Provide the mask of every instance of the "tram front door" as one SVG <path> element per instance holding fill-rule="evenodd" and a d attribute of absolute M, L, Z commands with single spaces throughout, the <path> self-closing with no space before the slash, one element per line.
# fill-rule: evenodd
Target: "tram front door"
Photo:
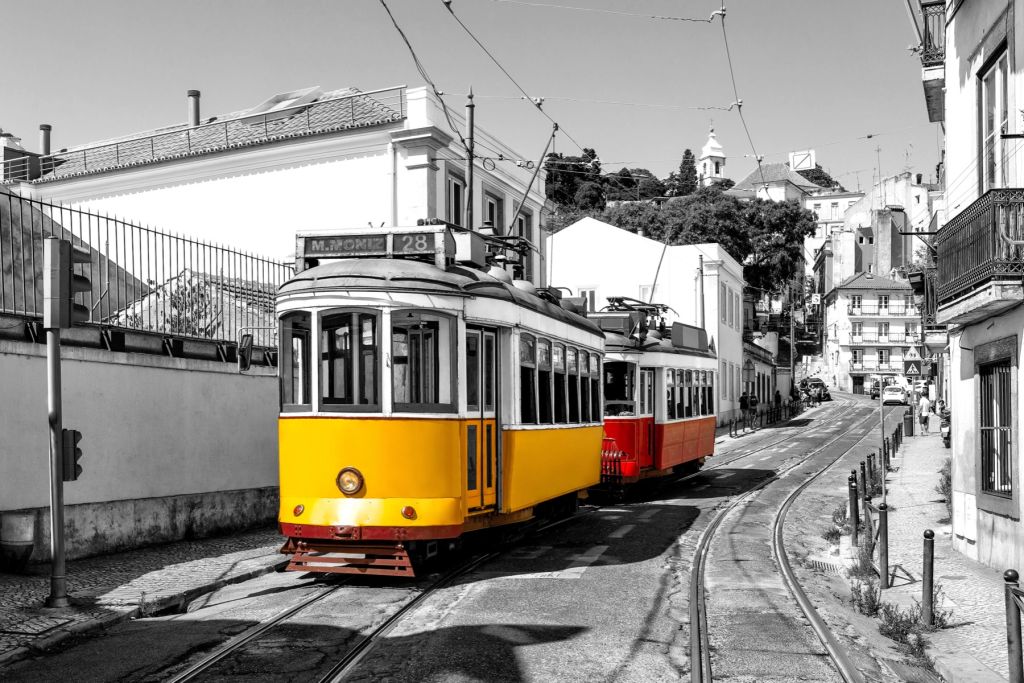
<path fill-rule="evenodd" d="M 471 512 L 490 509 L 496 506 L 498 427 L 496 416 L 497 366 L 497 333 L 494 329 L 469 327 L 467 331 L 466 356 L 466 377 L 468 416 L 465 425 L 467 475 L 466 479 L 467 499 Z"/>

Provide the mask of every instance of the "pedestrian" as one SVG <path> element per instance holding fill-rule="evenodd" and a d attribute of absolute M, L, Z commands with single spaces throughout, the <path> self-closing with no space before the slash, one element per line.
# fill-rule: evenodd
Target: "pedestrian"
<path fill-rule="evenodd" d="M 777 389 L 774 395 L 774 403 L 776 408 L 781 407 L 782 403 L 782 397 L 780 391 Z"/>
<path fill-rule="evenodd" d="M 745 390 L 741 395 L 739 402 L 740 409 L 742 418 L 745 422 L 748 416 L 749 398 Z"/>
<path fill-rule="evenodd" d="M 931 403 L 926 394 L 922 394 L 918 404 L 919 419 L 921 424 L 922 434 L 928 434 L 928 426 L 929 414 L 931 410 Z"/>
<path fill-rule="evenodd" d="M 756 421 L 757 416 L 757 412 L 758 400 L 757 395 L 752 393 L 748 400 L 748 406 L 750 415 L 750 419 L 752 423 Z"/>

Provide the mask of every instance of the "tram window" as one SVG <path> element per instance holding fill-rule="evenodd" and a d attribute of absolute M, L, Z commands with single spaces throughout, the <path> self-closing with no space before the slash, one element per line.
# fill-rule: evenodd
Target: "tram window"
<path fill-rule="evenodd" d="M 604 415 L 609 416 L 623 416 L 634 415 L 636 408 L 634 399 L 635 365 L 624 361 L 611 361 L 604 364 L 604 394 L 605 398 Z"/>
<path fill-rule="evenodd" d="M 591 421 L 589 382 L 589 353 L 584 351 L 580 351 L 579 360 L 580 388 L 579 386 L 580 404 L 580 422 L 585 423 Z"/>
<path fill-rule="evenodd" d="M 520 334 L 520 362 L 521 424 L 537 424 L 536 380 L 536 340 L 532 335 Z"/>
<path fill-rule="evenodd" d="M 692 417 L 693 413 L 692 394 L 692 371 L 677 371 L 676 373 L 678 392 L 677 398 L 678 402 L 677 411 L 677 418 L 683 418 Z"/>
<path fill-rule="evenodd" d="M 568 419 L 567 413 L 565 347 L 561 344 L 554 344 L 552 350 L 552 356 L 554 379 L 554 409 L 555 423 L 560 424 L 565 424 Z"/>
<path fill-rule="evenodd" d="M 480 336 L 479 332 L 471 331 L 466 334 L 466 370 L 467 410 L 478 411 L 480 407 Z"/>
<path fill-rule="evenodd" d="M 640 373 L 639 387 L 640 391 L 639 395 L 640 399 L 639 412 L 640 415 L 652 415 L 654 411 L 654 369 L 650 368 L 643 368 Z M 604 366 L 607 367 L 607 362 Z"/>
<path fill-rule="evenodd" d="M 672 370 L 666 370 L 666 377 L 667 411 L 667 419 L 676 419 L 677 415 L 676 402 L 675 398 L 677 391 L 675 384 L 676 382 L 676 371 Z"/>
<path fill-rule="evenodd" d="M 705 390 L 706 396 L 706 410 L 705 415 L 712 415 L 714 412 L 714 373 L 710 371 L 707 374 L 707 385 Z"/>
<path fill-rule="evenodd" d="M 602 422 L 601 409 L 600 381 L 601 375 L 601 363 L 597 354 L 591 354 L 590 359 L 590 380 L 591 402 L 591 422 Z"/>
<path fill-rule="evenodd" d="M 580 423 L 579 396 L 578 353 L 576 349 L 568 347 L 566 351 L 567 365 L 568 403 L 568 419 L 569 423 Z"/>
<path fill-rule="evenodd" d="M 280 399 L 283 410 L 310 409 L 310 380 L 309 376 L 310 356 L 310 341 L 311 317 L 309 313 L 293 313 L 281 317 L 280 346 L 281 350 L 280 369 L 281 378 L 280 385 Z"/>
<path fill-rule="evenodd" d="M 377 318 L 373 313 L 346 312 L 324 316 L 321 334 L 321 386 L 322 402 L 325 408 L 330 409 L 334 406 L 345 406 L 350 409 L 366 410 L 379 407 L 379 376 Z"/>
<path fill-rule="evenodd" d="M 453 324 L 451 318 L 441 314 L 418 311 L 395 311 L 392 315 L 392 344 L 391 353 L 393 405 L 396 411 L 414 412 L 437 411 L 451 411 L 453 406 L 452 371 L 454 348 L 452 332 Z"/>
<path fill-rule="evenodd" d="M 495 333 L 491 332 L 484 332 L 484 369 L 483 378 L 484 406 L 486 411 L 493 411 L 495 408 L 495 385 L 496 363 L 496 340 Z"/>
<path fill-rule="evenodd" d="M 540 339 L 537 343 L 538 394 L 539 416 L 539 422 L 543 424 L 553 424 L 552 386 L 551 341 Z"/>

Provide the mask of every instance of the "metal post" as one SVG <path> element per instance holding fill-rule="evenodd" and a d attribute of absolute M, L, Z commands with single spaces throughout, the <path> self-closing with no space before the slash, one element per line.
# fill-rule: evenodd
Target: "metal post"
<path fill-rule="evenodd" d="M 475 105 L 473 101 L 472 85 L 469 90 L 468 99 L 466 106 L 467 132 L 466 146 L 467 160 L 466 175 L 467 179 L 466 198 L 467 203 L 466 214 L 467 230 L 474 230 L 474 191 L 473 184 L 475 143 L 474 142 L 474 121 Z M 500 231 L 502 226 L 494 226 L 495 231 Z"/>
<path fill-rule="evenodd" d="M 876 461 L 876 457 L 874 452 L 870 452 L 867 457 L 868 475 L 870 483 L 870 489 L 873 490 L 877 482 Z"/>
<path fill-rule="evenodd" d="M 1021 628 L 1021 615 L 1012 591 L 1018 587 L 1019 576 L 1017 571 L 1010 569 L 1004 572 L 1005 587 L 1006 627 L 1007 646 L 1009 670 L 1009 683 L 1024 683 L 1024 653 L 1022 653 Z"/>
<path fill-rule="evenodd" d="M 46 602 L 47 607 L 65 607 L 69 605 L 66 588 L 63 500 L 61 380 L 60 345 L 60 328 L 46 329 L 47 347 L 47 401 L 50 432 L 49 461 L 50 487 L 50 512 L 51 590 Z"/>
<path fill-rule="evenodd" d="M 887 500 L 887 495 L 885 478 L 888 471 L 888 462 L 883 450 L 879 453 L 881 454 L 883 466 L 881 473 L 882 504 L 884 505 Z M 880 435 L 882 439 L 882 443 L 883 449 L 885 440 L 884 436 L 885 426 L 884 413 L 882 401 L 880 395 L 879 406 L 879 413 Z"/>
<path fill-rule="evenodd" d="M 849 519 L 851 530 L 851 545 L 855 547 L 858 546 L 859 507 L 856 477 L 855 473 L 852 473 L 848 479 L 849 501 Z"/>
<path fill-rule="evenodd" d="M 879 516 L 878 520 L 879 530 L 879 568 L 881 587 L 883 589 L 889 588 L 888 539 L 887 510 L 887 504 L 883 502 L 878 507 Z"/>
<path fill-rule="evenodd" d="M 923 552 L 922 589 L 922 621 L 925 626 L 932 626 L 934 622 L 933 572 L 934 566 L 934 532 L 929 529 L 924 531 Z"/>

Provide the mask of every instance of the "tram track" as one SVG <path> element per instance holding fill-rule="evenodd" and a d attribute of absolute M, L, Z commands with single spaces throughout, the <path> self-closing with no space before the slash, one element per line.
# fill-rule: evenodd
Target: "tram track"
<path fill-rule="evenodd" d="M 872 410 L 852 428 L 808 452 L 784 470 L 766 479 L 750 490 L 730 501 L 705 528 L 698 542 L 691 571 L 689 608 L 690 616 L 690 640 L 691 682 L 696 683 L 708 683 L 713 680 L 705 587 L 706 562 L 712 541 L 719 528 L 730 512 L 762 493 L 766 487 L 806 463 L 808 459 L 826 450 L 850 434 L 870 423 L 874 416 Z M 810 476 L 787 496 L 775 514 L 772 527 L 773 555 L 787 588 L 808 620 L 814 633 L 824 646 L 833 664 L 845 681 L 860 683 L 862 678 L 811 603 L 796 578 L 784 549 L 782 531 L 786 513 L 794 500 L 815 480 L 830 469 L 854 447 L 870 435 L 870 431 Z M 759 450 L 771 446 L 761 446 Z"/>

